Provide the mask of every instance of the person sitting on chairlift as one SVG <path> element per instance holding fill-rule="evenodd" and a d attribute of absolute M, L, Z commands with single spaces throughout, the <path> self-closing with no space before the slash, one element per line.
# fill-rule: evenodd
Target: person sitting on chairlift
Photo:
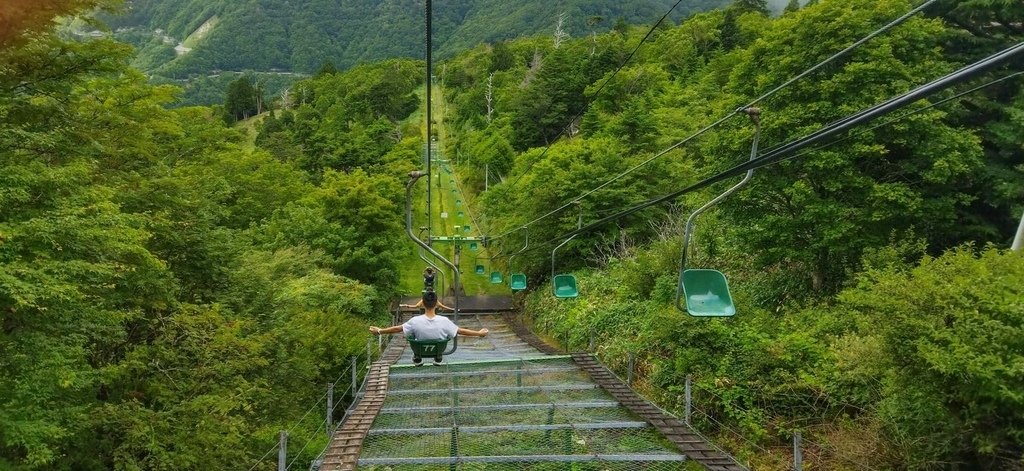
<path fill-rule="evenodd" d="M 425 313 L 414 317 L 405 323 L 383 329 L 372 325 L 369 330 L 373 335 L 392 334 L 402 332 L 405 336 L 417 340 L 440 340 L 451 339 L 458 335 L 477 337 L 485 337 L 489 331 L 486 327 L 480 330 L 472 330 L 458 327 L 446 317 L 435 314 L 436 309 L 440 304 L 434 291 L 425 291 L 421 300 L 416 306 L 423 306 Z M 442 352 L 438 352 L 433 359 L 434 366 L 442 364 Z M 417 366 L 422 366 L 422 358 L 414 354 L 413 363 Z M 403 307 L 413 307 L 408 304 Z"/>

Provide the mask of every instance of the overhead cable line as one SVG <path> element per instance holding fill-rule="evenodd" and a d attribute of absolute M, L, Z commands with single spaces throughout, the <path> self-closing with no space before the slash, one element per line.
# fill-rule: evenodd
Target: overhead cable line
<path fill-rule="evenodd" d="M 820 151 L 853 138 L 863 135 L 875 130 L 903 120 L 912 116 L 934 108 L 997 84 L 1019 76 L 1024 75 L 1024 71 L 1018 71 L 980 85 L 954 95 L 900 115 L 860 131 L 851 134 L 814 148 L 805 150 L 787 159 L 796 159 L 810 153 Z"/>
<path fill-rule="evenodd" d="M 883 116 L 909 104 L 940 92 L 954 85 L 971 79 L 1018 56 L 1024 55 L 1024 41 L 926 84 L 826 126 L 810 134 L 792 141 L 751 161 L 738 165 L 691 185 L 663 196 L 646 201 L 583 227 L 535 245 L 535 249 L 550 243 L 590 231 L 605 224 L 618 220 L 642 210 L 677 198 L 685 194 L 705 188 L 711 185 L 742 174 L 751 169 L 756 169 L 785 160 L 803 156 L 807 154 L 798 152 L 842 132 L 848 131 L 853 127 Z"/>
<path fill-rule="evenodd" d="M 846 55 L 872 39 L 892 29 L 939 0 L 929 0 L 914 9 L 869 34 L 842 50 L 834 54 L 769 91 L 761 95 L 745 105 L 738 108 L 693 134 L 674 144 L 596 187 L 569 201 L 563 205 L 527 223 L 527 227 L 562 211 L 573 204 L 647 165 L 653 161 L 701 136 L 707 132 L 719 126 L 737 115 L 758 104 L 782 90 L 813 73 L 832 62 Z M 516 228 L 491 238 L 497 240 L 520 229 Z"/>
<path fill-rule="evenodd" d="M 585 101 L 584 106 L 559 131 L 546 146 L 543 151 L 519 176 L 503 189 L 503 196 L 507 196 L 509 191 L 532 169 L 533 165 L 547 154 L 554 144 L 567 130 L 571 129 L 573 123 L 582 117 L 593 103 L 593 102 L 600 93 L 611 81 L 631 60 L 643 45 L 653 34 L 683 0 L 677 0 L 673 5 L 648 31 L 636 46 L 619 66 L 614 70 L 612 74 L 605 79 L 591 97 Z"/>

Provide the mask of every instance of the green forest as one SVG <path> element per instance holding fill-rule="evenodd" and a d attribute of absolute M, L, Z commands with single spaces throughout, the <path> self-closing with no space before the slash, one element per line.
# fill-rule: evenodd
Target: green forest
<path fill-rule="evenodd" d="M 698 220 L 688 263 L 725 272 L 738 310 L 734 318 L 692 318 L 674 308 L 684 222 L 689 213 L 733 184 L 724 182 L 581 234 L 563 247 L 553 268 L 550 250 L 562 234 L 747 160 L 755 128 L 743 114 L 652 160 L 664 150 L 914 8 L 911 0 L 815 0 L 774 13 L 763 0 L 740 0 L 679 11 L 653 30 L 650 24 L 674 2 L 653 2 L 630 17 L 600 2 L 574 2 L 567 38 L 526 18 L 553 13 L 541 6 L 484 3 L 506 23 L 484 16 L 473 1 L 457 4 L 479 24 L 441 19 L 436 31 L 464 31 L 437 46 L 443 60 L 433 66 L 444 101 L 444 151 L 475 198 L 493 254 L 514 252 L 524 245 L 524 224 L 535 247 L 510 267 L 496 258 L 489 267 L 526 272 L 532 288 L 515 296 L 529 326 L 570 351 L 590 349 L 617 373 L 635 360 L 634 388 L 671 412 L 682 414 L 685 378 L 694 379 L 695 427 L 758 471 L 790 469 L 792 433 L 802 431 L 814 470 L 1018 470 L 1024 462 L 1024 253 L 1008 250 L 1024 208 L 1024 82 L 1022 59 L 907 109 L 916 112 L 876 128 L 860 128 L 832 145 L 755 172 L 751 184 Z M 377 2 L 379 20 L 393 22 L 377 48 L 343 37 L 273 34 L 276 2 L 139 2 L 128 17 L 115 17 L 119 7 L 100 0 L 16 0 L 0 8 L 0 393 L 0 470 L 277 470 L 267 455 L 285 428 L 304 449 L 292 456 L 303 469 L 328 442 L 318 423 L 326 384 L 368 360 L 367 326 L 389 323 L 388 305 L 399 293 L 410 245 L 404 233 L 405 177 L 422 163 L 425 63 L 410 58 L 422 38 L 421 11 L 399 8 L 404 2 Z M 945 0 L 759 103 L 762 153 L 1024 40 L 1024 4 L 1008 0 Z M 158 64 L 139 41 L 72 37 L 54 19 L 91 14 L 115 28 L 147 23 L 181 36 L 217 14 L 224 29 L 261 25 L 227 15 L 254 6 L 268 19 L 261 43 L 283 54 L 262 65 L 245 60 L 251 52 L 213 34 L 208 43 L 245 70 L 282 67 L 312 74 L 288 87 L 287 100 L 251 75 L 218 78 L 217 106 L 192 106 L 175 83 L 140 69 Z M 553 270 L 576 273 L 581 295 L 571 301 L 550 295 Z M 229 64 L 174 61 L 161 66 L 174 75 Z M 647 164 L 551 216 L 551 211 L 647 160 Z M 339 70 L 308 51 L 345 47 Z M 295 1 L 295 16 L 330 21 L 311 7 Z M 934 103 L 981 84 L 987 87 L 933 107 Z M 303 36 L 303 47 L 279 42 Z"/>
<path fill-rule="evenodd" d="M 312 74 L 328 60 L 344 70 L 358 64 L 398 57 L 422 58 L 423 3 L 410 0 L 366 0 L 341 2 L 324 0 L 194 0 L 171 2 L 160 0 L 130 0 L 114 13 L 102 16 L 117 40 L 133 44 L 139 51 L 132 64 L 150 74 L 185 87 L 185 104 L 211 105 L 218 101 L 213 95 L 222 94 L 232 72 L 254 71 L 268 80 L 293 82 L 296 77 L 280 73 Z M 575 0 L 568 2 L 475 0 L 438 3 L 434 24 L 438 55 L 449 56 L 482 43 L 557 30 L 559 15 L 564 15 L 564 32 L 578 36 L 607 31 L 618 22 L 640 23 L 657 17 L 676 0 Z M 723 5 L 725 0 L 688 1 L 676 8 L 674 19 Z M 191 51 L 179 55 L 174 49 L 180 43 Z M 288 86 L 272 84 L 271 90 L 280 91 Z M 205 24 L 211 29 L 197 35 Z"/>
<path fill-rule="evenodd" d="M 877 129 L 856 132 L 838 144 L 756 172 L 750 185 L 698 220 L 689 263 L 726 272 L 738 307 L 735 319 L 713 320 L 687 317 L 673 307 L 684 223 L 689 213 L 740 179 L 680 198 L 674 205 L 649 208 L 574 238 L 560 252 L 553 268 L 550 251 L 560 235 L 606 216 L 747 160 L 754 132 L 750 120 L 739 116 L 536 224 L 530 224 L 791 78 L 914 7 L 904 0 L 818 1 L 771 18 L 758 1 L 739 1 L 725 9 L 694 15 L 677 26 L 660 28 L 623 70 L 612 74 L 648 28 L 635 27 L 569 42 L 556 49 L 547 36 L 482 46 L 446 62 L 445 87 L 453 108 L 454 146 L 466 178 L 483 190 L 485 165 L 491 173 L 483 207 L 496 245 L 507 253 L 523 246 L 525 224 L 531 243 L 553 240 L 551 245 L 516 258 L 537 287 L 523 302 L 536 327 L 574 350 L 586 349 L 592 337 L 602 359 L 624 372 L 629 352 L 636 356 L 638 387 L 665 407 L 682 413 L 682 385 L 689 374 L 696 381 L 699 430 L 715 430 L 717 440 L 759 469 L 787 469 L 791 433 L 800 429 L 825 469 L 935 469 L 1014 469 L 1022 465 L 1024 326 L 1024 256 L 1007 250 L 1024 210 L 1024 80 L 1018 77 Z M 761 150 L 777 146 L 1022 40 L 1024 5 L 1014 2 L 946 2 L 856 49 L 851 55 L 761 102 Z M 553 298 L 549 278 L 553 269 L 578 276 L 581 295 L 576 301 Z M 970 86 L 1008 75 L 1004 69 Z"/>

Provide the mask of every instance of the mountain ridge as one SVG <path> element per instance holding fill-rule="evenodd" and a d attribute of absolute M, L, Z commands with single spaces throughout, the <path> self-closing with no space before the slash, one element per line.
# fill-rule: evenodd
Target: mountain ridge
<path fill-rule="evenodd" d="M 225 70 L 291 71 L 301 73 L 312 73 L 328 60 L 340 68 L 385 58 L 422 56 L 423 2 L 415 0 L 352 0 L 341 2 L 326 0 L 131 0 L 121 15 L 104 17 L 117 38 L 132 43 L 140 50 L 136 65 L 155 75 L 179 79 Z M 610 30 L 619 19 L 627 23 L 653 24 L 674 2 L 670 0 L 572 0 L 558 4 L 537 0 L 506 2 L 499 0 L 462 0 L 434 6 L 434 28 L 437 56 L 444 57 L 480 44 L 547 32 L 554 33 L 559 16 L 565 15 L 564 31 L 570 35 L 577 36 Z M 726 4 L 727 0 L 700 0 L 679 5 L 670 17 L 674 20 Z M 215 16 L 219 19 L 202 40 L 183 50 L 184 40 Z M 173 38 L 178 44 L 169 44 L 165 37 Z"/>

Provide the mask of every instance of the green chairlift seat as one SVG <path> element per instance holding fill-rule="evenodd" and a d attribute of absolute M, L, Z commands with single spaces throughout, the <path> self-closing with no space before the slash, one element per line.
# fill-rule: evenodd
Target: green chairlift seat
<path fill-rule="evenodd" d="M 483 275 L 486 273 L 485 266 L 478 263 L 475 267 L 475 273 L 478 275 Z"/>
<path fill-rule="evenodd" d="M 518 255 L 526 251 L 529 246 L 529 233 L 526 225 L 520 229 L 524 230 L 525 236 L 524 247 L 517 252 L 511 255 L 508 259 L 507 267 L 510 273 L 510 287 L 513 292 L 521 291 L 527 289 L 527 279 L 525 274 L 521 273 L 514 273 L 514 268 L 513 259 Z"/>
<path fill-rule="evenodd" d="M 753 176 L 754 169 L 749 169 L 741 181 L 696 210 L 689 216 L 684 226 L 679 279 L 676 289 L 675 304 L 678 309 L 696 317 L 728 317 L 736 315 L 736 311 L 726 278 L 720 271 L 709 269 L 692 269 L 687 266 L 688 250 L 695 226 L 696 219 L 703 213 L 727 198 L 750 182 Z M 751 146 L 750 161 L 757 159 L 760 133 L 760 111 L 755 108 L 747 108 L 746 112 L 755 124 L 755 131 Z"/>
<path fill-rule="evenodd" d="M 527 289 L 527 279 L 525 274 L 519 273 L 514 273 L 510 275 L 510 286 L 513 292 L 520 291 Z"/>
<path fill-rule="evenodd" d="M 726 277 L 720 271 L 708 269 L 687 269 L 682 274 L 682 287 L 687 311 L 691 316 L 706 317 L 727 317 L 735 315 L 736 311 L 729 289 Z"/>
<path fill-rule="evenodd" d="M 474 251 L 478 250 L 479 247 L 477 242 L 471 242 L 469 245 L 469 249 L 472 251 Z"/>
<path fill-rule="evenodd" d="M 462 204 L 462 200 L 458 199 L 457 199 L 455 203 L 457 207 L 461 206 Z"/>
<path fill-rule="evenodd" d="M 576 277 L 572 274 L 556 274 L 555 267 L 555 259 L 557 251 L 575 238 L 575 234 L 564 241 L 553 249 L 551 255 L 551 270 L 553 293 L 556 298 L 575 298 L 579 295 Z M 582 211 L 579 211 L 578 228 L 582 228 Z"/>
<path fill-rule="evenodd" d="M 457 217 L 460 219 L 464 218 L 464 212 L 460 211 L 458 212 L 457 213 Z"/>
<path fill-rule="evenodd" d="M 493 284 L 502 284 L 503 280 L 502 273 L 497 271 L 493 271 L 490 275 L 490 282 Z"/>
<path fill-rule="evenodd" d="M 571 274 L 563 274 L 553 277 L 553 284 L 554 296 L 557 298 L 576 298 L 578 295 L 577 281 L 575 276 Z"/>
<path fill-rule="evenodd" d="M 415 340 L 410 335 L 407 339 L 413 352 L 418 356 L 422 358 L 432 358 L 444 353 L 447 348 L 450 339 L 434 340 Z"/>
<path fill-rule="evenodd" d="M 469 233 L 471 230 L 471 226 L 467 225 L 465 225 L 463 226 L 463 230 L 465 233 Z"/>

